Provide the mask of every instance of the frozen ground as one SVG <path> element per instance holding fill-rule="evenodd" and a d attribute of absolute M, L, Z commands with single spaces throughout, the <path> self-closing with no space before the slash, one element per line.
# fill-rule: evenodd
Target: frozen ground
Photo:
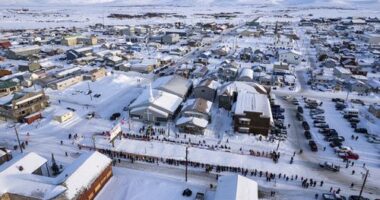
<path fill-rule="evenodd" d="M 324 101 L 323 107 L 326 111 L 326 119 L 329 125 L 345 136 L 348 145 L 353 147 L 361 159 L 352 167 L 346 169 L 344 164 L 330 148 L 314 153 L 310 151 L 301 126 L 295 118 L 296 106 L 279 99 L 279 103 L 285 108 L 285 124 L 292 124 L 288 131 L 288 139 L 280 143 L 279 148 L 281 155 L 278 165 L 268 158 L 251 156 L 249 150 L 269 152 L 276 149 L 278 144 L 265 138 L 261 142 L 258 137 L 232 133 L 229 113 L 214 107 L 212 111 L 213 119 L 203 136 L 183 135 L 175 138 L 176 128 L 166 126 L 156 127 L 170 130 L 170 134 L 157 136 L 160 140 L 164 138 L 184 143 L 190 141 L 194 143 L 205 143 L 210 146 L 229 145 L 229 150 L 217 147 L 197 146 L 190 147 L 189 160 L 198 162 L 247 168 L 312 178 L 326 182 L 324 186 L 306 190 L 301 188 L 299 182 L 287 182 L 283 180 L 276 182 L 266 182 L 264 177 L 250 177 L 261 185 L 264 191 L 274 190 L 279 191 L 277 199 L 312 199 L 316 192 L 320 193 L 328 191 L 330 187 L 340 187 L 345 195 L 358 193 L 364 170 L 361 166 L 364 162 L 370 170 L 370 176 L 364 194 L 373 197 L 380 197 L 379 188 L 380 171 L 379 160 L 379 145 L 369 144 L 363 135 L 359 135 L 359 141 L 349 140 L 353 132 L 340 113 L 335 110 L 330 98 L 335 97 L 346 98 L 346 92 L 319 92 L 309 90 L 305 85 L 305 70 L 309 67 L 306 65 L 297 67 L 297 77 L 299 81 L 294 92 L 285 87 L 274 92 L 278 96 L 292 95 L 301 99 L 301 96 L 317 98 Z M 123 132 L 139 134 L 142 123 L 128 120 L 127 113 L 121 110 L 139 95 L 150 81 L 152 77 L 134 73 L 115 73 L 95 82 L 85 81 L 62 91 L 47 90 L 52 105 L 42 113 L 44 118 L 30 125 L 23 124 L 18 126 L 21 140 L 30 142 L 25 151 L 34 151 L 47 158 L 54 153 L 59 164 L 66 165 L 86 150 L 78 150 L 78 144 L 93 146 L 143 155 L 184 160 L 186 144 L 182 144 L 153 140 L 149 142 L 129 139 L 117 140 L 113 148 L 109 142 L 109 138 L 100 134 L 110 130 L 116 123 L 121 122 Z M 314 5 L 312 1 L 306 1 L 305 6 L 313 4 L 313 7 L 296 8 L 292 6 L 288 8 L 249 5 L 221 7 L 185 7 L 157 6 L 107 7 L 94 6 L 76 7 L 30 7 L 28 12 L 13 10 L 21 6 L 12 6 L 2 7 L 0 14 L 3 18 L 0 24 L 0 28 L 21 28 L 67 26 L 83 26 L 99 22 L 107 24 L 148 24 L 179 21 L 176 17 L 144 19 L 116 20 L 105 17 L 111 13 L 126 13 L 137 14 L 143 12 L 174 12 L 186 15 L 187 19 L 179 19 L 187 23 L 208 22 L 224 22 L 228 20 L 196 15 L 198 13 L 230 12 L 239 11 L 238 17 L 227 21 L 242 25 L 243 20 L 259 17 L 261 22 L 287 21 L 294 22 L 307 15 L 335 17 L 336 16 L 363 16 L 367 17 L 380 16 L 377 9 L 362 10 L 358 8 L 348 9 L 320 7 L 324 5 Z M 183 171 L 182 167 L 157 166 L 144 163 L 121 163 L 114 171 L 114 176 L 97 199 L 161 199 L 182 199 L 180 192 L 188 186 L 195 191 L 207 191 L 208 183 L 215 183 L 213 175 L 202 173 L 193 168 L 189 184 L 183 182 Z M 10 123 L 1 123 L 0 128 L 1 137 L 0 144 L 11 148 L 16 142 L 13 129 Z M 243 39 L 237 39 L 240 48 L 251 46 L 258 48 L 264 48 L 273 41 L 269 39 Z M 61 124 L 52 120 L 55 113 L 68 107 L 75 109 L 74 118 Z M 366 107 L 356 105 L 363 113 L 361 117 L 362 121 L 373 132 L 378 133 L 380 121 L 367 116 Z M 343 167 L 340 173 L 334 173 L 320 169 L 318 162 L 330 161 Z M 232 46 L 234 42 L 233 36 L 223 36 L 212 41 L 214 47 L 221 43 Z M 329 144 L 323 139 L 316 129 L 312 128 L 312 133 L 320 149 Z M 379 97 L 375 96 L 360 97 L 356 94 L 350 94 L 349 98 L 359 98 L 368 103 L 380 101 Z M 116 112 L 122 112 L 120 121 L 110 121 L 109 117 Z M 209 70 L 213 69 L 220 63 L 220 59 L 210 59 Z M 293 164 L 289 164 L 290 157 L 300 149 L 304 149 L 303 155 L 296 154 Z M 102 94 L 99 98 L 90 98 L 87 94 L 89 86 L 94 94 Z M 96 117 L 90 120 L 85 118 L 86 114 L 95 111 Z M 77 140 L 68 140 L 69 133 L 80 135 Z M 348 5 L 342 1 L 332 1 L 343 7 Z M 213 191 L 208 191 L 207 199 L 212 199 Z M 279 17 L 278 14 L 288 13 L 290 17 Z M 290 1 L 290 5 L 300 3 L 300 1 Z M 352 182 L 356 182 L 354 188 L 348 188 Z M 280 5 L 283 1 L 271 1 Z M 307 50 L 298 44 L 305 54 Z M 355 175 L 351 175 L 352 170 L 358 171 Z M 353 3 L 364 3 L 361 1 L 349 1 Z M 184 57 L 184 61 L 192 57 Z M 66 151 L 69 156 L 65 156 Z"/>

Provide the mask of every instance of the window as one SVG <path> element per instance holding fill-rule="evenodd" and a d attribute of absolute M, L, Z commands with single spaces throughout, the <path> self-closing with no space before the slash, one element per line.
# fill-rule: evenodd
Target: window
<path fill-rule="evenodd" d="M 161 122 L 165 122 L 168 120 L 166 118 L 156 117 L 156 121 Z"/>
<path fill-rule="evenodd" d="M 244 133 L 249 133 L 249 128 L 247 127 L 239 127 L 238 131 L 239 129 L 239 132 Z"/>
<path fill-rule="evenodd" d="M 250 125 L 250 122 L 251 120 L 247 118 L 239 118 L 239 123 L 242 125 Z"/>

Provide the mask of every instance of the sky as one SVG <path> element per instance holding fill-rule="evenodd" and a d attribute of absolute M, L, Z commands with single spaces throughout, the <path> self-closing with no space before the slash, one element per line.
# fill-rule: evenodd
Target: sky
<path fill-rule="evenodd" d="M 273 4 L 282 5 L 280 4 L 289 5 L 303 5 L 307 4 L 318 5 L 345 5 L 366 4 L 371 5 L 376 4 L 380 4 L 380 0 L 0 0 L 0 5 L 17 5 L 21 6 L 36 5 L 84 5 L 92 4 L 111 5 L 161 5 L 180 4 L 187 5 L 212 5 L 235 4 Z"/>

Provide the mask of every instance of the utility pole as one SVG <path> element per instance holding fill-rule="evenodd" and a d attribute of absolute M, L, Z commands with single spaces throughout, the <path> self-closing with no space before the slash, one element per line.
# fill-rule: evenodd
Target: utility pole
<path fill-rule="evenodd" d="M 16 126 L 16 124 L 14 124 L 14 128 L 16 136 L 19 146 L 21 153 L 23 153 L 22 147 L 20 141 L 18 133 Z"/>
<path fill-rule="evenodd" d="M 186 155 L 185 160 L 186 158 L 185 165 L 185 180 L 187 183 L 188 177 L 188 152 L 189 154 L 188 150 L 189 146 L 186 146 Z"/>
<path fill-rule="evenodd" d="M 278 144 L 276 150 L 277 151 L 278 151 L 280 144 L 281 140 L 278 140 Z"/>
<path fill-rule="evenodd" d="M 92 100 L 92 90 L 91 90 L 89 82 L 88 83 L 88 94 L 90 97 L 91 102 Z"/>
<path fill-rule="evenodd" d="M 362 193 L 366 183 L 369 172 L 368 168 L 367 170 L 366 168 L 366 172 L 362 186 L 359 194 L 359 199 L 361 199 Z"/>

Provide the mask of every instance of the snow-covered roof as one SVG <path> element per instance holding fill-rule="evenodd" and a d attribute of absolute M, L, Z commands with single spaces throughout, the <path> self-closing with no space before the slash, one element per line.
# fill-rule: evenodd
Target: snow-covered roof
<path fill-rule="evenodd" d="M 191 111 L 195 111 L 203 113 L 209 113 L 211 109 L 212 105 L 212 102 L 204 99 L 202 98 L 196 98 L 194 99 L 188 99 L 183 106 L 182 111 L 186 111 L 190 110 Z"/>
<path fill-rule="evenodd" d="M 61 174 L 56 177 L 49 177 L 31 174 L 36 170 L 42 166 L 47 160 L 35 153 L 30 153 L 19 156 L 1 166 L 0 173 L 0 197 L 4 194 L 9 193 L 37 199 L 51 199 L 63 194 L 65 199 L 75 199 L 79 192 L 83 192 L 83 189 L 90 186 L 95 179 L 111 164 L 111 159 L 104 155 L 98 152 L 90 152 L 83 154 L 75 161 L 64 170 Z M 22 170 L 20 170 L 20 166 L 23 166 Z"/>
<path fill-rule="evenodd" d="M 32 46 L 16 47 L 11 49 L 11 51 L 13 51 L 15 53 L 21 53 L 21 52 L 34 50 L 41 49 L 38 45 L 34 45 Z"/>
<path fill-rule="evenodd" d="M 192 84 L 193 83 L 189 80 L 180 76 L 176 75 L 170 75 L 172 76 L 167 76 L 161 77 L 155 80 L 152 85 L 154 89 L 158 89 L 167 92 L 174 94 L 182 98 L 185 97 L 188 91 Z"/>
<path fill-rule="evenodd" d="M 258 200 L 258 184 L 254 181 L 245 177 L 238 175 L 226 175 L 228 176 L 223 176 L 219 178 L 217 186 L 217 188 L 214 200 Z"/>
<path fill-rule="evenodd" d="M 240 71 L 239 77 L 242 78 L 242 77 L 246 77 L 252 79 L 253 79 L 253 75 L 254 73 L 252 69 L 248 68 L 242 68 Z"/>
<path fill-rule="evenodd" d="M 192 124 L 199 127 L 204 128 L 206 128 L 208 124 L 208 121 L 205 119 L 194 117 L 181 117 L 176 121 L 176 125 L 188 124 Z"/>
<path fill-rule="evenodd" d="M 271 122 L 273 122 L 270 104 L 268 99 L 266 95 L 254 93 L 246 92 L 240 92 L 239 94 L 238 92 L 237 100 L 235 105 L 234 114 L 239 115 L 245 115 L 245 112 L 255 112 L 262 113 L 261 116 L 265 117 L 270 118 Z"/>
<path fill-rule="evenodd" d="M 345 68 L 341 67 L 335 67 L 336 70 L 343 74 L 351 74 L 351 71 Z"/>
<path fill-rule="evenodd" d="M 19 174 L 31 174 L 48 161 L 44 158 L 35 153 L 32 152 L 25 155 L 19 155 L 21 156 L 15 158 L 8 162 L 7 162 L 0 166 L 0 175 Z"/>
<path fill-rule="evenodd" d="M 146 107 L 150 105 L 154 107 L 159 108 L 165 111 L 166 112 L 174 113 L 174 112 L 182 102 L 182 98 L 173 94 L 166 92 L 154 89 L 153 88 L 151 93 L 148 88 L 130 105 L 131 111 L 136 108 L 141 107 Z"/>
<path fill-rule="evenodd" d="M 69 199 L 73 199 L 80 192 L 85 188 L 90 186 L 93 181 L 111 164 L 111 159 L 104 155 L 96 151 L 95 152 L 87 153 L 83 154 L 76 160 L 57 177 L 57 179 L 65 179 L 63 184 L 67 189 L 64 195 Z"/>
<path fill-rule="evenodd" d="M 236 81 L 232 82 L 229 82 L 225 84 L 218 90 L 218 94 L 220 95 L 226 93 L 227 93 L 231 95 L 234 93 L 232 92 L 237 92 L 237 93 L 246 91 L 246 92 L 263 94 L 267 94 L 267 92 L 266 88 L 259 84 L 251 82 L 247 82 Z"/>
<path fill-rule="evenodd" d="M 201 81 L 198 85 L 198 87 L 201 86 L 207 87 L 215 90 L 220 86 L 220 83 L 214 80 L 210 79 L 205 79 Z M 204 68 L 200 68 L 198 69 L 202 69 Z"/>

